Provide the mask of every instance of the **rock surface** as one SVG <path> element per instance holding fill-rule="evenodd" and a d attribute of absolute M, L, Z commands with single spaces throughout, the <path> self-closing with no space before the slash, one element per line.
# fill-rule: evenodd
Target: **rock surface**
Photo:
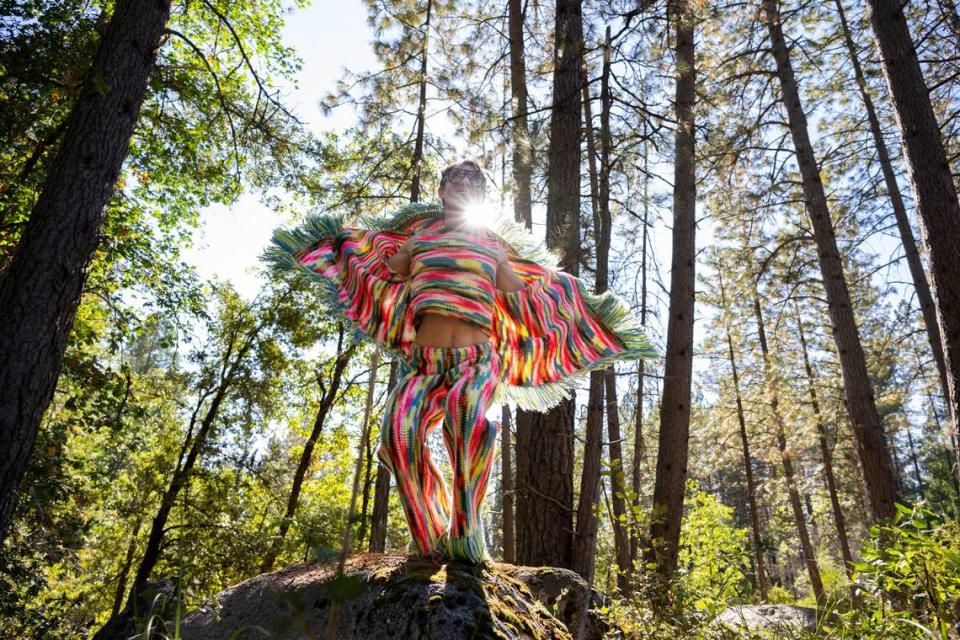
<path fill-rule="evenodd" d="M 261 638 L 284 640 L 324 639 L 333 601 L 338 598 L 336 639 L 341 640 L 400 639 L 404 640 L 517 639 L 573 639 L 578 625 L 580 608 L 587 585 L 576 573 L 564 569 L 525 567 L 496 563 L 488 569 L 451 561 L 438 566 L 430 560 L 397 555 L 369 553 L 349 557 L 343 577 L 336 579 L 336 562 L 301 564 L 250 579 L 220 593 L 213 604 L 188 615 L 182 626 L 183 640 L 241 640 Z M 596 612 L 598 595 L 594 592 L 584 638 L 594 640 L 619 637 Z"/>
<path fill-rule="evenodd" d="M 762 630 L 775 634 L 795 634 L 800 630 L 815 630 L 817 625 L 817 610 L 812 608 L 786 605 L 744 605 L 727 608 L 715 621 L 732 629 Z"/>

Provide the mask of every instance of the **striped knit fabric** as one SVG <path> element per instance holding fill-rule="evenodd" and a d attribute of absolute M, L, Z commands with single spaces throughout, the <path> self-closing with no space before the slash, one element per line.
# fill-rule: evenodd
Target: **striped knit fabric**
<path fill-rule="evenodd" d="M 442 219 L 430 224 L 413 238 L 410 248 L 411 256 L 410 276 L 411 280 L 411 304 L 415 326 L 419 326 L 419 317 L 427 312 L 459 319 L 475 326 L 489 334 L 492 329 L 496 272 L 500 249 L 496 236 L 479 228 L 456 228 L 447 226 Z"/>
<path fill-rule="evenodd" d="M 394 476 L 401 505 L 415 544 L 423 556 L 437 550 L 445 557 L 479 564 L 492 558 L 485 547 L 481 508 L 497 449 L 495 445 L 501 422 L 488 420 L 485 416 L 500 376 L 500 358 L 489 342 L 466 347 L 450 348 L 415 345 L 411 364 L 388 396 L 377 455 Z M 454 474 L 452 501 L 445 481 L 431 459 L 426 440 L 431 431 L 441 422 L 447 451 Z"/>
<path fill-rule="evenodd" d="M 494 391 L 494 403 L 511 402 L 524 409 L 545 412 L 570 395 L 572 390 L 585 383 L 587 372 L 608 367 L 615 362 L 657 356 L 627 303 L 611 290 L 595 295 L 584 281 L 557 268 L 557 257 L 512 220 L 501 216 L 489 225 L 490 233 L 503 248 L 511 267 L 527 285 L 515 292 L 493 291 L 491 340 L 502 364 L 501 382 Z M 398 276 L 387 269 L 386 261 L 410 238 L 444 221 L 444 209 L 432 204 L 407 205 L 388 218 L 361 218 L 358 226 L 348 226 L 345 215 L 318 215 L 309 218 L 297 229 L 274 231 L 273 244 L 263 255 L 276 271 L 289 271 L 325 285 L 319 290 L 324 302 L 354 324 L 358 330 L 407 363 L 412 361 L 416 334 L 411 298 L 412 278 Z"/>

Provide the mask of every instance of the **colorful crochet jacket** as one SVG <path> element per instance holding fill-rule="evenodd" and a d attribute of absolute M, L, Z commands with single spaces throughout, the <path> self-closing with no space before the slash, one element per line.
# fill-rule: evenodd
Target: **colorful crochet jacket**
<path fill-rule="evenodd" d="M 546 411 L 568 397 L 589 371 L 606 367 L 619 360 L 632 360 L 657 356 L 626 302 L 610 290 L 595 296 L 580 279 L 559 269 L 557 257 L 514 221 L 501 216 L 487 224 L 502 243 L 511 267 L 526 286 L 510 293 L 495 288 L 491 338 L 501 360 L 502 379 L 494 395 L 494 403 L 510 403 L 527 410 Z M 322 283 L 324 302 L 409 368 L 416 336 L 411 305 L 412 278 L 391 273 L 386 263 L 405 241 L 445 216 L 438 204 L 409 204 L 388 217 L 359 216 L 355 221 L 340 213 L 313 215 L 295 229 L 277 229 L 263 258 L 275 272 L 291 272 L 297 276 Z"/>
<path fill-rule="evenodd" d="M 431 223 L 417 233 L 409 242 L 411 290 L 410 303 L 416 327 L 420 314 L 428 312 L 457 318 L 492 334 L 496 290 L 495 284 L 501 245 L 498 236 L 482 227 L 451 228 L 441 219 Z"/>

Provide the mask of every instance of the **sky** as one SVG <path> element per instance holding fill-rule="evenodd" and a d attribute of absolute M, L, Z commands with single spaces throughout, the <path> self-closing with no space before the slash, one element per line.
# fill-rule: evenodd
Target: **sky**
<path fill-rule="evenodd" d="M 311 6 L 289 14 L 284 32 L 284 40 L 296 49 L 303 63 L 295 86 L 281 84 L 281 98 L 285 105 L 315 132 L 347 128 L 353 124 L 354 114 L 350 108 L 337 109 L 328 117 L 322 114 L 318 105 L 320 97 L 333 90 L 345 67 L 355 71 L 374 68 L 376 61 L 369 44 L 372 33 L 366 22 L 366 10 L 362 3 L 330 0 L 316 0 Z M 286 223 L 278 214 L 260 203 L 257 194 L 246 194 L 233 204 L 212 206 L 201 212 L 200 223 L 193 237 L 193 246 L 185 253 L 185 259 L 195 266 L 203 279 L 216 276 L 232 282 L 240 294 L 249 299 L 254 298 L 265 282 L 257 274 L 261 267 L 259 256 L 268 243 L 273 229 Z"/>

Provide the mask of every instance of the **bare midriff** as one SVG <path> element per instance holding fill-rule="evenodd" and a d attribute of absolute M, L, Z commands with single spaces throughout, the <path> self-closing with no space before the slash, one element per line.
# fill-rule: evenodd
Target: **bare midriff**
<path fill-rule="evenodd" d="M 479 327 L 458 319 L 439 314 L 429 313 L 423 313 L 419 320 L 415 341 L 422 346 L 430 346 L 448 348 L 457 348 L 490 342 L 490 335 Z"/>

